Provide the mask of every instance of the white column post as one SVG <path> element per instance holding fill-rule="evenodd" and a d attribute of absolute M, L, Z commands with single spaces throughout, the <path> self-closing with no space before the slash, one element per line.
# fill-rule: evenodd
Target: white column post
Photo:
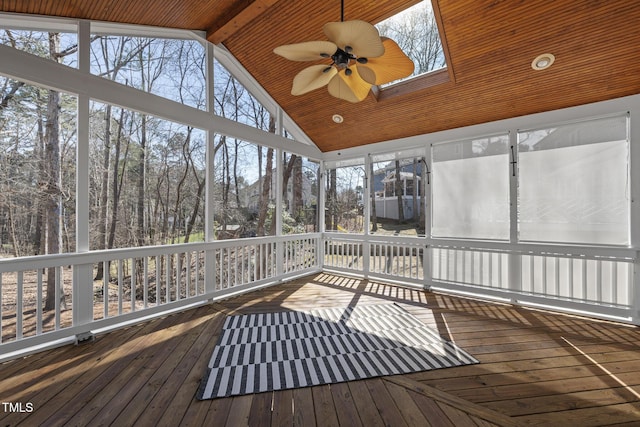
<path fill-rule="evenodd" d="M 90 97 L 85 94 L 79 94 L 77 100 L 77 133 L 76 158 L 76 252 L 88 252 L 90 239 L 89 232 L 89 115 Z M 93 320 L 93 265 L 89 264 L 73 265 L 72 303 L 73 309 L 73 326 L 91 323 Z M 80 20 L 78 24 L 78 52 L 79 70 L 84 73 L 90 74 L 90 21 Z"/>
<path fill-rule="evenodd" d="M 509 166 L 508 170 L 509 176 L 510 193 L 509 198 L 510 208 L 510 243 L 514 244 L 518 243 L 518 218 L 517 214 L 518 188 L 518 149 L 517 130 L 509 131 L 509 150 L 508 154 L 509 160 Z M 521 272 L 522 260 L 522 254 L 510 252 L 508 256 L 508 278 L 509 282 L 507 286 L 508 289 L 517 291 L 522 289 L 522 276 Z"/>
<path fill-rule="evenodd" d="M 640 220 L 640 126 L 637 125 L 640 121 L 640 111 L 634 109 L 630 114 L 630 122 L 637 126 L 630 126 L 630 165 L 629 170 L 630 196 L 631 200 L 630 205 L 630 246 L 637 249 L 635 261 L 633 265 L 633 274 L 632 291 L 630 296 L 632 299 L 632 322 L 640 326 Z"/>
<path fill-rule="evenodd" d="M 423 170 L 422 179 L 426 180 L 424 186 L 423 202 L 420 208 L 424 209 L 425 225 L 425 238 L 426 242 L 423 249 L 423 285 L 425 289 L 430 288 L 432 281 L 432 262 L 433 254 L 432 245 L 428 244 L 431 239 L 433 205 L 432 194 L 432 190 L 433 178 L 431 172 L 433 167 L 432 156 L 432 145 L 429 145 L 425 151 L 424 161 L 422 165 Z"/>
<path fill-rule="evenodd" d="M 363 274 L 365 278 L 369 278 L 370 268 L 370 259 L 371 253 L 369 237 L 371 226 L 370 221 L 371 203 L 375 202 L 372 198 L 373 177 L 370 173 L 372 160 L 369 154 L 365 156 L 364 173 L 364 182 L 363 203 L 364 207 L 363 211 L 364 221 L 363 219 L 364 235 L 364 239 L 362 245 L 363 267 Z"/>
<path fill-rule="evenodd" d="M 320 237 L 318 240 L 318 245 L 317 252 L 319 259 L 318 264 L 321 269 L 324 269 L 325 265 L 325 242 L 326 220 L 325 216 L 326 182 L 326 170 L 324 161 L 320 161 L 319 173 L 318 198 L 317 208 L 318 222 L 318 228 L 320 233 Z"/>
<path fill-rule="evenodd" d="M 215 209 L 214 196 L 214 163 L 215 133 L 211 130 L 207 130 L 206 163 L 205 170 L 206 174 L 205 191 L 205 242 L 214 242 L 215 238 L 214 209 Z M 214 68 L 213 64 L 214 58 L 214 45 L 205 41 L 206 55 L 206 77 L 207 113 L 214 115 Z M 205 293 L 212 294 L 216 289 L 216 276 L 215 249 L 207 249 L 204 254 L 205 289 Z"/>
<path fill-rule="evenodd" d="M 284 154 L 282 149 L 278 148 L 275 151 L 276 160 L 275 165 L 276 182 L 275 189 L 275 210 L 273 214 L 276 215 L 276 219 L 275 223 L 276 229 L 276 236 L 282 236 L 283 195 L 283 167 Z M 278 278 L 282 276 L 284 270 L 283 266 L 284 260 L 284 252 L 285 246 L 283 241 L 277 239 L 276 244 L 276 275 Z M 278 131 L 281 132 L 281 127 L 280 125 Z M 277 115 L 281 118 L 281 113 Z M 279 108 L 278 111 L 280 113 Z"/>

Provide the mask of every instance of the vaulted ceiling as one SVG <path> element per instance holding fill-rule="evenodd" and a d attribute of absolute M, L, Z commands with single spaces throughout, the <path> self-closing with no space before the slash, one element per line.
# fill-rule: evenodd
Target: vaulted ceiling
<path fill-rule="evenodd" d="M 446 70 L 419 77 L 368 96 L 363 102 L 354 104 L 331 97 L 324 88 L 299 96 L 290 95 L 292 78 L 309 63 L 289 61 L 272 53 L 275 46 L 313 40 L 327 40 L 322 31 L 323 23 L 340 20 L 340 0 L 312 0 L 135 0 L 0 0 L 0 11 L 68 17 L 206 31 L 208 40 L 224 45 L 298 124 L 322 151 L 330 151 L 610 99 L 640 93 L 640 2 L 625 0 L 432 0 L 449 63 Z M 413 4 L 417 0 L 345 0 L 345 20 L 359 19 L 375 23 Z M 536 55 L 549 52 L 555 55 L 556 61 L 548 70 L 536 71 L 530 67 Z M 333 114 L 341 114 L 345 121 L 338 125 L 331 120 Z"/>

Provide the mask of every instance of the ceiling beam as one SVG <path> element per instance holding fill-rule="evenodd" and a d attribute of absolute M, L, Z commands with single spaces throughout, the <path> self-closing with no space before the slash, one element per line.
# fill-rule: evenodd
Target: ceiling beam
<path fill-rule="evenodd" d="M 222 42 L 260 15 L 278 1 L 276 0 L 254 0 L 245 8 L 226 22 L 215 29 L 211 27 L 207 32 L 207 39 L 214 44 L 218 44 Z"/>

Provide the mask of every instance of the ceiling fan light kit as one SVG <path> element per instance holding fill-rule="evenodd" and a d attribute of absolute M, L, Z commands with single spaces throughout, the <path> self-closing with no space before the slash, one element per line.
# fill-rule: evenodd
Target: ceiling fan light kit
<path fill-rule="evenodd" d="M 378 30 L 372 24 L 359 20 L 330 22 L 323 26 L 323 32 L 330 41 L 312 41 L 280 46 L 274 49 L 274 53 L 293 61 L 331 60 L 331 62 L 305 68 L 294 77 L 291 95 L 302 95 L 326 85 L 331 96 L 354 103 L 364 100 L 373 85 L 380 85 L 404 78 L 413 73 L 414 65 L 394 41 L 385 37 L 380 37 Z"/>

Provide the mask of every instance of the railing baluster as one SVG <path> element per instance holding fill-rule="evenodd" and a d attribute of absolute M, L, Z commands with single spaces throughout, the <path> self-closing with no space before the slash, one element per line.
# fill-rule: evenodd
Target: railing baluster
<path fill-rule="evenodd" d="M 231 277 L 232 277 L 231 270 L 231 248 L 226 248 L 226 256 L 227 276 L 227 280 L 229 284 L 229 288 L 235 286 L 235 283 L 233 283 Z"/>
<path fill-rule="evenodd" d="M 60 296 L 61 280 L 61 271 L 62 267 L 54 268 L 55 299 L 55 331 L 59 330 L 61 326 L 61 308 L 60 304 L 61 300 L 65 295 Z"/>
<path fill-rule="evenodd" d="M 175 254 L 176 262 L 176 301 L 178 301 L 182 299 L 182 290 L 183 286 L 182 273 L 182 264 L 181 260 L 182 258 L 180 253 L 176 253 L 178 254 Z"/>
<path fill-rule="evenodd" d="M 618 286 L 617 263 L 612 261 L 610 262 L 611 266 L 611 287 L 612 291 L 611 300 L 612 303 L 616 304 L 619 302 L 618 299 Z"/>
<path fill-rule="evenodd" d="M 558 256 L 553 258 L 554 262 L 554 270 L 555 268 L 554 274 L 553 295 L 559 295 L 560 293 L 560 267 L 559 260 Z"/>
<path fill-rule="evenodd" d="M 155 289 L 156 287 L 155 298 L 156 306 L 160 305 L 161 297 L 161 285 L 162 275 L 160 257 L 159 255 L 155 255 Z"/>
<path fill-rule="evenodd" d="M 110 273 L 109 269 L 110 263 L 107 261 L 103 261 L 103 318 L 105 319 L 109 317 L 108 304 L 109 306 L 109 285 Z"/>
<path fill-rule="evenodd" d="M 258 264 L 259 260 L 258 251 L 258 246 L 259 245 L 255 244 L 251 247 L 253 247 L 253 280 L 258 280 L 258 273 L 257 275 L 258 269 Z"/>
<path fill-rule="evenodd" d="M 16 314 L 15 312 L 16 320 L 16 340 L 22 339 L 23 335 L 23 286 L 23 271 L 19 271 L 17 274 L 16 301 Z"/>
<path fill-rule="evenodd" d="M 596 270 L 595 274 L 596 282 L 596 295 L 595 297 L 596 301 L 602 301 L 602 261 L 600 260 L 596 260 Z"/>
<path fill-rule="evenodd" d="M 148 258 L 146 255 L 143 259 L 143 273 L 144 277 L 143 282 L 143 306 L 145 309 L 148 308 L 148 293 L 149 287 L 148 289 L 149 284 L 148 273 Z"/>
<path fill-rule="evenodd" d="M 238 255 L 240 251 L 241 247 L 237 246 L 233 248 L 234 257 L 234 283 L 236 286 L 240 284 L 241 284 L 242 281 L 240 275 L 239 257 Z"/>
<path fill-rule="evenodd" d="M 236 278 L 237 276 L 236 283 L 238 285 L 242 285 L 246 284 L 245 277 L 244 255 L 246 247 L 243 245 L 235 247 L 235 258 Z"/>
<path fill-rule="evenodd" d="M 123 260 L 119 258 L 117 266 L 118 282 L 118 313 L 120 316 L 123 312 Z"/>
<path fill-rule="evenodd" d="M 574 298 L 576 297 L 575 293 L 574 276 L 574 265 L 575 259 L 569 257 L 568 262 L 568 272 L 567 276 L 569 291 L 569 296 L 570 298 Z"/>
<path fill-rule="evenodd" d="M 200 251 L 194 251 L 193 268 L 193 292 L 194 290 L 193 296 L 197 296 L 202 294 L 201 290 L 200 279 L 199 274 L 200 276 L 200 261 L 201 263 L 200 255 Z"/>
<path fill-rule="evenodd" d="M 43 332 L 43 276 L 42 269 L 38 269 L 37 272 L 36 309 L 36 334 L 39 335 Z"/>
<path fill-rule="evenodd" d="M 530 255 L 529 257 L 530 263 L 530 290 L 531 292 L 535 292 L 535 261 L 534 256 Z"/>
<path fill-rule="evenodd" d="M 585 301 L 586 300 L 588 296 L 588 285 L 587 274 L 588 270 L 587 267 L 588 261 L 586 260 L 581 260 L 582 268 L 582 297 Z"/>
<path fill-rule="evenodd" d="M 135 306 L 137 286 L 137 258 L 131 258 L 131 262 L 132 268 L 131 266 L 130 285 L 130 312 L 134 312 L 136 307 Z"/>
<path fill-rule="evenodd" d="M 166 256 L 165 254 L 165 303 L 169 303 L 171 300 L 170 296 L 171 280 L 172 275 L 171 274 L 171 268 L 172 256 L 171 254 L 167 254 Z"/>
<path fill-rule="evenodd" d="M 191 263 L 190 258 L 191 256 L 189 251 L 185 251 L 184 256 L 184 274 L 185 298 L 189 298 L 191 290 L 190 291 L 191 285 Z"/>

